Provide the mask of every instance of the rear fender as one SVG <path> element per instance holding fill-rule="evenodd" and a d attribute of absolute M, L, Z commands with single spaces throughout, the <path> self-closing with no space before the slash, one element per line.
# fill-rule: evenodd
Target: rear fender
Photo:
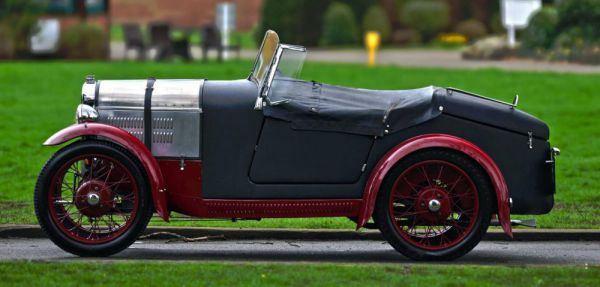
<path fill-rule="evenodd" d="M 122 146 L 137 158 L 142 165 L 148 177 L 150 184 L 154 206 L 158 215 L 166 221 L 169 221 L 169 213 L 167 207 L 164 179 L 157 161 L 143 143 L 134 136 L 122 129 L 113 126 L 97 123 L 83 123 L 73 125 L 61 130 L 53 135 L 44 142 L 44 146 L 52 146 L 61 144 L 73 139 L 85 136 L 99 136 L 105 138 Z"/>
<path fill-rule="evenodd" d="M 441 134 L 428 134 L 415 137 L 407 140 L 394 147 L 386 154 L 382 158 L 375 167 L 371 173 L 363 194 L 363 203 L 359 215 L 359 219 L 357 225 L 357 229 L 363 227 L 372 215 L 374 208 L 378 192 L 385 177 L 395 164 L 409 154 L 422 149 L 431 148 L 446 148 L 458 151 L 467 155 L 476 161 L 487 173 L 496 194 L 498 210 L 498 218 L 505 233 L 512 238 L 512 230 L 510 218 L 510 212 L 508 190 L 505 180 L 500 170 L 492 158 L 476 145 L 464 139 L 449 135 Z"/>

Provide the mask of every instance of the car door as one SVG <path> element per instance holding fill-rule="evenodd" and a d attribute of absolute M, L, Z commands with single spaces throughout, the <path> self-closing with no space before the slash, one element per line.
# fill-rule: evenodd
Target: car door
<path fill-rule="evenodd" d="M 353 183 L 359 180 L 373 142 L 373 137 L 346 133 L 305 130 L 296 130 L 292 128 L 290 123 L 285 121 L 267 117 L 264 122 L 250 169 L 249 176 L 251 181 L 258 184 L 342 184 Z"/>

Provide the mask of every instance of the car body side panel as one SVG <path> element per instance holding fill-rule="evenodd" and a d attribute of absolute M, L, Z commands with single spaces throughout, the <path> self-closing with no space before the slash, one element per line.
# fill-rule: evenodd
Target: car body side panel
<path fill-rule="evenodd" d="M 493 159 L 504 177 L 511 197 L 514 203 L 511 212 L 515 214 L 543 214 L 549 212 L 553 205 L 554 183 L 552 165 L 544 162 L 549 159 L 550 149 L 549 143 L 541 138 L 533 137 L 530 149 L 527 134 L 516 132 L 444 113 L 438 117 L 424 123 L 378 138 L 374 142 L 366 163 L 366 168 L 354 183 L 256 183 L 251 180 L 252 161 L 265 119 L 262 113 L 253 109 L 256 96 L 256 88 L 250 81 L 206 81 L 204 86 L 203 121 L 203 172 L 202 185 L 203 199 L 355 199 L 361 198 L 369 175 L 379 160 L 395 146 L 404 141 L 419 135 L 435 133 L 452 135 L 466 140 L 476 145 Z"/>
<path fill-rule="evenodd" d="M 203 90 L 202 138 L 203 156 L 203 174 L 202 189 L 204 198 L 241 198 L 248 197 L 251 189 L 248 177 L 248 173 L 257 140 L 261 130 L 264 118 L 261 112 L 254 110 L 254 104 L 257 94 L 257 86 L 248 80 L 238 80 L 236 81 L 206 81 Z"/>
<path fill-rule="evenodd" d="M 468 141 L 461 138 L 443 134 L 426 134 L 411 138 L 397 145 L 383 156 L 378 162 L 371 174 L 367 183 L 363 197 L 363 203 L 357 224 L 357 229 L 365 225 L 373 212 L 378 192 L 389 171 L 406 156 L 420 150 L 432 148 L 445 148 L 455 150 L 465 154 L 476 161 L 484 170 L 488 175 L 497 199 L 497 211 L 499 220 L 505 232 L 512 237 L 512 232 L 510 220 L 509 201 L 508 190 L 504 179 L 499 169 L 493 160 L 486 153 L 476 146 Z"/>
<path fill-rule="evenodd" d="M 280 183 L 308 183 L 312 184 L 325 183 L 353 183 L 359 180 L 375 137 L 347 133 L 300 130 L 292 129 L 290 123 L 285 121 L 267 117 L 265 121 L 250 170 L 250 178 L 252 182 L 265 184 Z"/>
<path fill-rule="evenodd" d="M 360 199 L 366 180 L 364 172 L 360 172 L 360 166 L 356 168 L 360 173 L 358 179 L 350 183 L 253 183 L 250 179 L 250 170 L 256 146 L 265 120 L 262 112 L 253 109 L 257 94 L 255 84 L 245 80 L 238 81 L 205 81 L 203 96 L 202 142 L 203 152 L 203 168 L 202 191 L 204 199 Z"/>
<path fill-rule="evenodd" d="M 390 150 L 403 141 L 424 134 L 445 134 L 455 136 L 466 140 L 476 145 L 492 158 L 500 170 L 507 184 L 510 196 L 513 200 L 512 214 L 546 214 L 553 208 L 553 197 L 555 189 L 554 182 L 553 165 L 545 162 L 550 157 L 550 147 L 547 141 L 535 138 L 532 139 L 532 148 L 529 148 L 528 137 L 522 134 L 501 129 L 442 113 L 439 117 L 417 126 L 412 127 L 397 133 L 386 136 L 375 142 L 374 146 L 367 165 L 367 173 L 371 172 L 379 160 Z"/>

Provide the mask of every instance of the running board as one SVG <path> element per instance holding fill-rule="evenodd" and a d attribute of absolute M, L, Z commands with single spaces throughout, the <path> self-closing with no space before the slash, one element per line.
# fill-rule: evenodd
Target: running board
<path fill-rule="evenodd" d="M 536 220 L 534 219 L 529 219 L 527 220 L 511 220 L 511 225 L 514 226 L 523 226 L 532 228 L 536 228 Z M 499 223 L 498 219 L 492 219 L 490 223 L 490 226 L 501 226 L 500 221 Z"/>

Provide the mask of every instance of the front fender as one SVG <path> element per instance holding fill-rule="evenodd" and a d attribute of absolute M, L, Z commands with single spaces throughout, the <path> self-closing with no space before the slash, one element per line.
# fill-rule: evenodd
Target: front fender
<path fill-rule="evenodd" d="M 372 215 L 374 208 L 378 192 L 384 179 L 393 166 L 407 155 L 418 150 L 429 148 L 447 148 L 462 152 L 478 162 L 487 173 L 494 188 L 496 194 L 498 209 L 498 219 L 505 233 L 512 238 L 512 230 L 510 218 L 510 213 L 508 189 L 502 173 L 492 158 L 476 145 L 464 139 L 449 135 L 441 134 L 428 134 L 415 137 L 407 140 L 392 148 L 389 152 L 385 154 L 372 171 L 363 194 L 363 201 L 357 225 L 357 229 L 365 225 Z"/>
<path fill-rule="evenodd" d="M 106 138 L 122 146 L 134 155 L 141 163 L 148 177 L 150 184 L 154 206 L 158 215 L 166 221 L 169 221 L 169 213 L 167 207 L 164 179 L 157 161 L 143 143 L 134 136 L 122 129 L 113 126 L 97 123 L 83 123 L 73 125 L 59 131 L 53 135 L 44 142 L 44 146 L 50 146 L 62 144 L 70 140 L 84 136 L 98 136 Z"/>

